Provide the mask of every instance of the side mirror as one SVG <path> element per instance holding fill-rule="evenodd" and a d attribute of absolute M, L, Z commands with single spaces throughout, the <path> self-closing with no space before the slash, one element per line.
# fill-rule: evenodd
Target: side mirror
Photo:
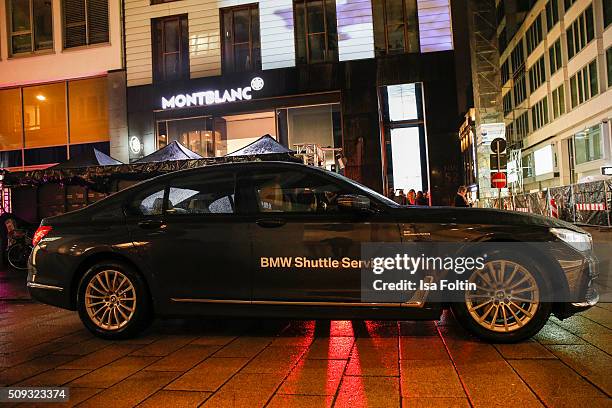
<path fill-rule="evenodd" d="M 345 194 L 338 197 L 337 202 L 338 207 L 343 210 L 355 212 L 369 212 L 371 208 L 370 203 L 370 199 L 362 195 Z"/>

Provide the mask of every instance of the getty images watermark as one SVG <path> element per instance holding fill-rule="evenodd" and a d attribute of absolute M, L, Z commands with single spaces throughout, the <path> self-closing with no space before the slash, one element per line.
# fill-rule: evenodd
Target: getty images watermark
<path fill-rule="evenodd" d="M 601 269 L 594 252 L 573 250 L 565 244 L 556 242 L 537 242 L 533 243 L 515 242 L 457 243 L 413 242 L 409 243 L 363 243 L 361 250 L 361 298 L 363 302 L 376 303 L 437 302 L 463 302 L 468 298 L 497 296 L 501 299 L 511 297 L 524 299 L 535 297 L 540 301 L 561 302 L 581 302 L 587 287 Z M 571 282 L 568 286 L 559 285 L 558 282 Z M 607 272 L 610 265 L 603 265 Z M 608 244 L 606 251 L 612 249 Z"/>

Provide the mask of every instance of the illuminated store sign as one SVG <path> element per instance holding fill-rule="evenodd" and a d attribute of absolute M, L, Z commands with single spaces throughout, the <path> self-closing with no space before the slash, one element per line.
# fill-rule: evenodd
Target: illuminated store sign
<path fill-rule="evenodd" d="M 250 86 L 239 88 L 223 90 L 215 90 L 201 91 L 188 94 L 178 94 L 168 98 L 162 97 L 161 100 L 162 109 L 171 109 L 189 107 L 203 106 L 231 102 L 248 100 L 252 100 L 252 91 L 258 91 L 263 89 L 264 83 L 263 78 L 256 77 L 251 80 Z"/>

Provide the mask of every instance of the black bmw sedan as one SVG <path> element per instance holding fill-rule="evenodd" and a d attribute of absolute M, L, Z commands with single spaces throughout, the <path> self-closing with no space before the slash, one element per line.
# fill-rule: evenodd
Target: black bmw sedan
<path fill-rule="evenodd" d="M 34 249 L 29 261 L 28 287 L 34 299 L 62 308 L 77 310 L 85 326 L 99 337 L 114 339 L 130 337 L 141 331 L 157 316 L 233 316 L 340 319 L 438 319 L 444 308 L 451 308 L 460 323 L 477 336 L 495 342 L 518 342 L 538 332 L 552 313 L 563 318 L 594 305 L 599 298 L 592 284 L 596 271 L 590 235 L 575 226 L 553 219 L 503 211 L 482 209 L 403 207 L 375 192 L 338 174 L 299 164 L 275 162 L 250 162 L 216 165 L 170 173 L 139 184 L 78 211 L 44 219 L 33 238 Z M 527 256 L 521 251 L 504 251 L 482 259 L 458 286 L 462 296 L 449 301 L 428 296 L 431 279 L 412 290 L 409 301 L 371 300 L 363 292 L 363 245 L 384 243 L 404 245 L 413 242 L 557 243 L 562 249 L 545 256 Z M 386 289 L 407 286 L 382 284 L 378 279 L 374 285 Z M 563 295 L 552 300 L 544 295 L 552 291 Z"/>

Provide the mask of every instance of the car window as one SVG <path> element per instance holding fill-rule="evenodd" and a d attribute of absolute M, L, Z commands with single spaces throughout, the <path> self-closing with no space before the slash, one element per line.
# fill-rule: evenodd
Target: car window
<path fill-rule="evenodd" d="M 153 188 L 147 189 L 136 194 L 128 207 L 128 212 L 133 215 L 143 215 L 147 216 L 156 215 L 162 215 L 163 209 L 165 186 L 157 186 Z"/>
<path fill-rule="evenodd" d="M 235 212 L 234 175 L 230 174 L 199 173 L 199 174 L 177 179 L 170 182 L 170 186 L 168 200 L 169 200 L 167 212 L 171 214 L 231 214 Z"/>
<path fill-rule="evenodd" d="M 257 204 L 257 211 L 262 212 L 318 213 L 332 213 L 338 211 L 337 199 L 339 195 L 353 193 L 345 188 L 345 186 L 327 178 L 309 172 L 287 171 L 282 171 L 253 175 L 249 182 L 253 189 L 255 200 Z"/>

